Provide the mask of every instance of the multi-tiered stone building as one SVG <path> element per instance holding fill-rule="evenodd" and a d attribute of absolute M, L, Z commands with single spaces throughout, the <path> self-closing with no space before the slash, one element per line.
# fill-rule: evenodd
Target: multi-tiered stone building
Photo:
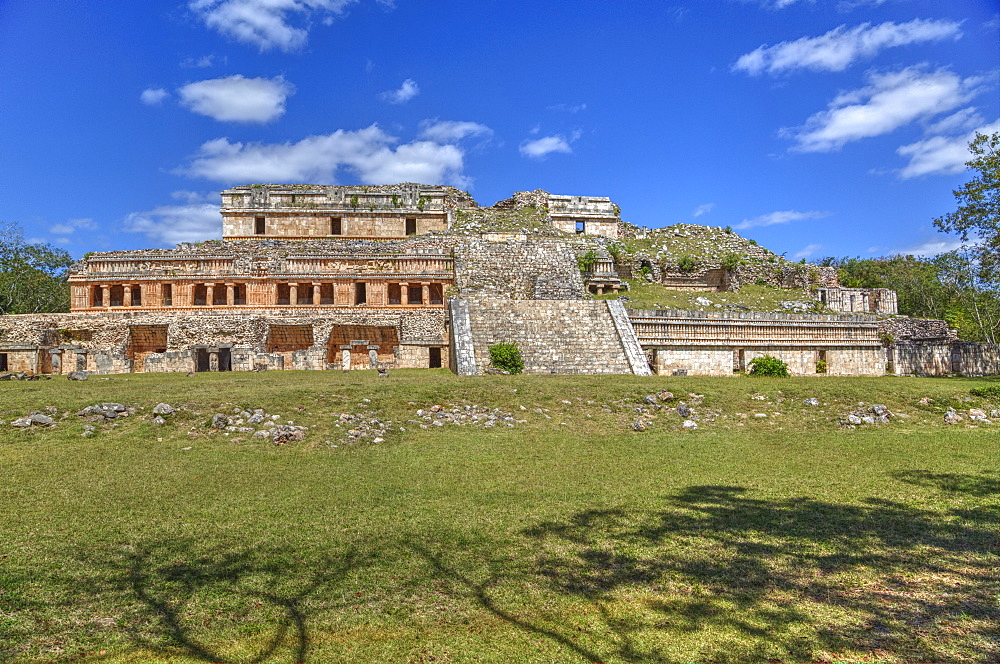
<path fill-rule="evenodd" d="M 829 284 L 819 295 L 831 308 L 856 315 L 831 316 L 669 311 L 627 311 L 620 300 L 592 300 L 586 294 L 618 291 L 622 282 L 607 243 L 624 233 L 618 207 L 605 197 L 553 195 L 543 191 L 521 192 L 488 208 L 480 208 L 469 194 L 452 187 L 408 184 L 376 186 L 248 185 L 222 191 L 222 240 L 162 249 L 94 253 L 75 265 L 70 273 L 70 313 L 0 317 L 0 370 L 58 374 L 79 371 L 102 373 L 450 367 L 462 375 L 488 370 L 488 346 L 502 341 L 519 343 L 528 373 L 732 374 L 763 353 L 783 357 L 797 375 L 813 373 L 821 366 L 831 375 L 882 375 L 887 358 L 876 320 L 869 313 L 895 313 L 894 292 L 849 292 Z M 590 255 L 591 268 L 581 273 L 580 255 Z M 897 352 L 896 365 L 910 360 Z"/>

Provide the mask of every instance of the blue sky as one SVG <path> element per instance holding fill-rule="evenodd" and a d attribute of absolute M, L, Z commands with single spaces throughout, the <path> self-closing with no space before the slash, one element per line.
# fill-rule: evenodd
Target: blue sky
<path fill-rule="evenodd" d="M 378 183 L 405 181 L 455 184 L 487 206 L 517 190 L 542 188 L 557 194 L 608 195 L 621 206 L 624 220 L 650 228 L 685 222 L 730 227 L 793 259 L 950 249 L 950 239 L 934 231 L 931 219 L 955 208 L 951 190 L 967 180 L 965 146 L 974 130 L 1000 131 L 1000 16 L 996 0 L 743 0 L 521 2 L 517 0 L 154 0 L 146 1 L 1 0 L 0 13 L 0 222 L 17 223 L 29 239 L 54 243 L 79 256 L 87 251 L 155 247 L 219 236 L 218 191 L 251 182 Z"/>

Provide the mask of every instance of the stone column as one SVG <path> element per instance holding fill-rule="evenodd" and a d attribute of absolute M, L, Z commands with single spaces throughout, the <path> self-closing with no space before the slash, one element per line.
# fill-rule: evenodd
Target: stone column
<path fill-rule="evenodd" d="M 298 297 L 298 283 L 289 283 L 289 305 L 293 306 L 297 305 Z"/>
<path fill-rule="evenodd" d="M 421 282 L 422 290 L 422 297 L 421 304 L 428 304 L 430 300 L 429 297 L 429 282 Z"/>
<path fill-rule="evenodd" d="M 351 346 L 341 346 L 342 366 L 342 370 L 346 371 L 350 370 L 351 366 Z"/>
<path fill-rule="evenodd" d="M 214 300 L 214 283 L 206 283 L 206 299 L 205 306 L 213 306 Z"/>
<path fill-rule="evenodd" d="M 106 308 L 110 308 L 111 304 L 110 285 L 101 285 L 102 293 L 102 306 Z"/>
<path fill-rule="evenodd" d="M 209 370 L 213 372 L 218 372 L 219 368 L 218 348 L 208 348 L 209 362 Z"/>
<path fill-rule="evenodd" d="M 312 287 L 312 302 L 314 306 L 321 306 L 321 284 L 313 282 Z"/>
<path fill-rule="evenodd" d="M 62 350 L 58 349 L 51 349 L 49 352 L 51 356 L 52 373 L 55 375 L 62 375 Z"/>
<path fill-rule="evenodd" d="M 409 305 L 409 282 L 400 282 L 400 305 Z"/>
<path fill-rule="evenodd" d="M 75 349 L 76 363 L 76 371 L 87 371 L 87 349 Z"/>
<path fill-rule="evenodd" d="M 132 304 L 132 286 L 127 284 L 123 286 L 123 300 L 122 307 L 130 307 Z"/>
<path fill-rule="evenodd" d="M 226 283 L 226 304 L 229 306 L 233 306 L 235 301 L 234 294 L 234 283 Z"/>

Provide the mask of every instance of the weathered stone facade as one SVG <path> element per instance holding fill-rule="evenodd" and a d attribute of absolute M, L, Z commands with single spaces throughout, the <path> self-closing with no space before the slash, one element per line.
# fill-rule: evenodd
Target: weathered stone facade
<path fill-rule="evenodd" d="M 618 208 L 607 198 L 552 195 L 545 191 L 521 192 L 491 208 L 480 208 L 467 193 L 448 187 L 406 184 L 369 187 L 294 185 L 251 185 L 223 191 L 223 240 L 163 249 L 90 254 L 70 271 L 71 313 L 0 317 L 0 370 L 63 374 L 78 370 L 96 373 L 221 371 L 451 367 L 463 376 L 489 370 L 489 345 L 513 341 L 520 346 L 528 373 L 649 373 L 729 375 L 764 353 L 783 358 L 795 375 L 813 374 L 823 366 L 830 375 L 882 375 L 887 358 L 882 344 L 893 335 L 868 316 L 806 316 L 740 313 L 625 310 L 620 301 L 589 301 L 587 292 L 615 291 L 629 266 L 616 265 L 611 241 L 623 231 Z M 998 355 L 987 347 L 957 346 L 938 335 L 922 348 L 894 346 L 888 359 L 898 372 L 994 371 Z M 895 311 L 895 293 L 836 289 L 835 276 L 807 268 L 770 264 L 764 268 L 788 287 L 825 286 L 826 301 L 866 314 Z M 703 265 L 703 274 L 681 275 L 662 271 L 663 262 L 651 262 L 654 277 L 684 287 L 728 288 L 754 274 Z"/>
<path fill-rule="evenodd" d="M 749 364 L 756 356 L 771 355 L 787 362 L 791 375 L 815 375 L 819 369 L 830 375 L 883 375 L 885 368 L 885 355 L 874 319 L 856 316 L 821 316 L 786 314 L 629 310 L 629 315 L 642 347 L 652 356 L 652 363 L 658 375 L 730 375 L 747 370 Z"/>

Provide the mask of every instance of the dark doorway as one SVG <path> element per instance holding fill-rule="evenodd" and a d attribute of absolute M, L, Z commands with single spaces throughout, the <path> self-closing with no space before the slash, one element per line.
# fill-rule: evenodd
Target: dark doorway
<path fill-rule="evenodd" d="M 265 217 L 255 217 L 255 234 L 260 235 L 265 234 Z"/>
<path fill-rule="evenodd" d="M 342 222 L 340 217 L 331 217 L 330 228 L 330 235 L 342 235 Z"/>
<path fill-rule="evenodd" d="M 414 218 L 407 218 L 405 221 L 405 233 L 407 236 L 416 234 L 417 230 L 416 229 L 417 220 Z"/>
<path fill-rule="evenodd" d="M 219 371 L 231 371 L 231 348 L 220 348 L 218 354 L 218 359 Z"/>
<path fill-rule="evenodd" d="M 8 355 L 5 353 L 0 353 L 0 371 L 8 371 Z"/>
<path fill-rule="evenodd" d="M 441 347 L 430 347 L 429 350 L 429 368 L 442 368 L 442 362 Z"/>
<path fill-rule="evenodd" d="M 200 348 L 197 349 L 196 362 L 196 372 L 205 372 L 210 370 L 210 363 L 208 349 Z"/>

